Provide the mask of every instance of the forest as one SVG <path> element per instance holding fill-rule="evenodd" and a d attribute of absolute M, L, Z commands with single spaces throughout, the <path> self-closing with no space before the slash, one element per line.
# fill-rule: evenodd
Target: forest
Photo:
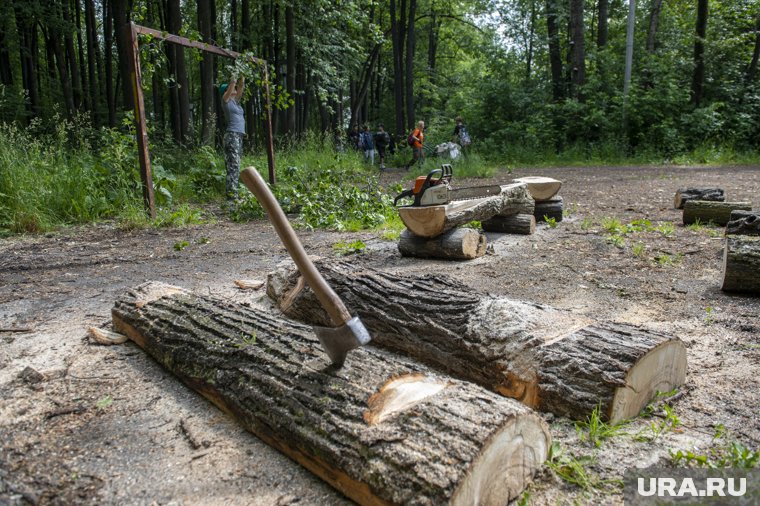
<path fill-rule="evenodd" d="M 462 116 L 473 137 L 474 164 L 505 168 L 516 164 L 589 163 L 723 163 L 755 160 L 760 140 L 760 4 L 751 0 L 648 0 L 640 2 L 615 0 L 307 0 L 302 2 L 237 0 L 2 0 L 0 27 L 0 108 L 5 158 L 0 168 L 0 194 L 19 197 L 19 157 L 53 167 L 73 158 L 91 170 L 69 175 L 74 192 L 84 176 L 108 173 L 123 181 L 123 196 L 93 191 L 68 214 L 102 214 L 97 208 L 132 199 L 134 152 L 132 113 L 134 103 L 127 53 L 127 24 L 131 22 L 268 60 L 276 107 L 272 118 L 275 146 L 282 153 L 341 143 L 351 125 L 384 126 L 401 139 L 418 120 L 425 120 L 430 145 L 450 139 L 456 116 Z M 216 170 L 224 127 L 218 88 L 231 77 L 232 60 L 141 35 L 139 49 L 152 152 L 156 166 L 156 189 L 168 199 L 179 172 Z M 263 152 L 263 94 L 256 93 L 246 103 L 248 153 L 255 157 Z M 18 205 L 0 204 L 2 229 L 44 229 L 41 223 L 22 224 Z M 194 195 L 204 188 L 215 188 L 215 181 L 196 181 Z M 32 209 L 20 213 L 35 223 L 39 214 Z"/>

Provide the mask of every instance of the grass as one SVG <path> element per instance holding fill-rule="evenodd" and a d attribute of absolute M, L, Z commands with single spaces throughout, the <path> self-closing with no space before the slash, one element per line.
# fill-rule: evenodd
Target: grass
<path fill-rule="evenodd" d="M 696 453 L 692 450 L 681 449 L 669 451 L 674 465 L 689 467 L 704 467 L 714 469 L 726 468 L 745 469 L 753 469 L 760 466 L 760 451 L 756 451 L 744 445 L 728 434 L 723 424 L 717 424 L 711 444 L 703 453 Z"/>
<path fill-rule="evenodd" d="M 592 456 L 578 456 L 568 453 L 564 450 L 559 442 L 554 441 L 551 446 L 548 460 L 546 461 L 546 465 L 559 477 L 565 481 L 580 488 L 585 491 L 602 490 L 611 484 L 617 488 L 622 486 L 621 480 L 602 480 L 588 468 L 596 464 L 596 459 Z"/>
<path fill-rule="evenodd" d="M 604 440 L 612 438 L 616 436 L 628 434 L 624 431 L 625 426 L 625 422 L 610 425 L 603 421 L 601 417 L 601 406 L 597 405 L 590 415 L 584 421 L 575 423 L 575 428 L 581 441 L 588 441 L 594 448 L 600 448 Z"/>

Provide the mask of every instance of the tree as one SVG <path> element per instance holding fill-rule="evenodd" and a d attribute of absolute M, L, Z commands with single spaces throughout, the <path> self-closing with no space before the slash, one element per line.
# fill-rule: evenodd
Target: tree
<path fill-rule="evenodd" d="M 698 107 L 701 105 L 703 92 L 705 73 L 705 64 L 704 57 L 706 36 L 708 17 L 708 0 L 698 0 L 697 10 L 696 33 L 694 41 L 694 69 L 691 88 L 691 102 Z"/>
<path fill-rule="evenodd" d="M 585 53 L 584 30 L 584 0 L 570 0 L 570 20 L 571 42 L 571 75 L 572 93 L 575 98 L 582 99 L 582 95 L 581 88 L 585 82 Z"/>

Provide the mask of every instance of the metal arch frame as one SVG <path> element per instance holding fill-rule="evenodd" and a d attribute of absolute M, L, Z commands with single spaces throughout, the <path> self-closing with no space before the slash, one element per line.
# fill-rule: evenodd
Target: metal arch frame
<path fill-rule="evenodd" d="M 154 38 L 230 58 L 237 58 L 240 53 L 215 46 L 207 43 L 195 41 L 176 35 L 163 32 L 130 22 L 124 28 L 127 32 L 130 43 L 128 44 L 130 72 L 133 91 L 136 133 L 137 133 L 138 154 L 143 192 L 143 200 L 151 219 L 155 218 L 155 200 L 153 188 L 152 174 L 148 143 L 148 139 L 141 71 L 139 56 L 139 34 L 150 35 Z M 266 110 L 265 132 L 270 184 L 275 184 L 276 180 L 272 132 L 272 107 L 270 94 L 268 64 L 266 60 L 251 57 L 252 60 L 262 65 L 264 76 L 264 87 Z"/>

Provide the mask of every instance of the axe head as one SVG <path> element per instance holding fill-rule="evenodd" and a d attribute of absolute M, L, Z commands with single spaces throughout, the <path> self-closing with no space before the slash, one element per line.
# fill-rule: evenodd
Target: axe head
<path fill-rule="evenodd" d="M 322 345 L 332 362 L 337 368 L 342 366 L 349 351 L 364 345 L 368 343 L 371 339 L 370 335 L 357 315 L 341 326 L 333 328 L 329 327 L 314 327 L 314 330 Z"/>

